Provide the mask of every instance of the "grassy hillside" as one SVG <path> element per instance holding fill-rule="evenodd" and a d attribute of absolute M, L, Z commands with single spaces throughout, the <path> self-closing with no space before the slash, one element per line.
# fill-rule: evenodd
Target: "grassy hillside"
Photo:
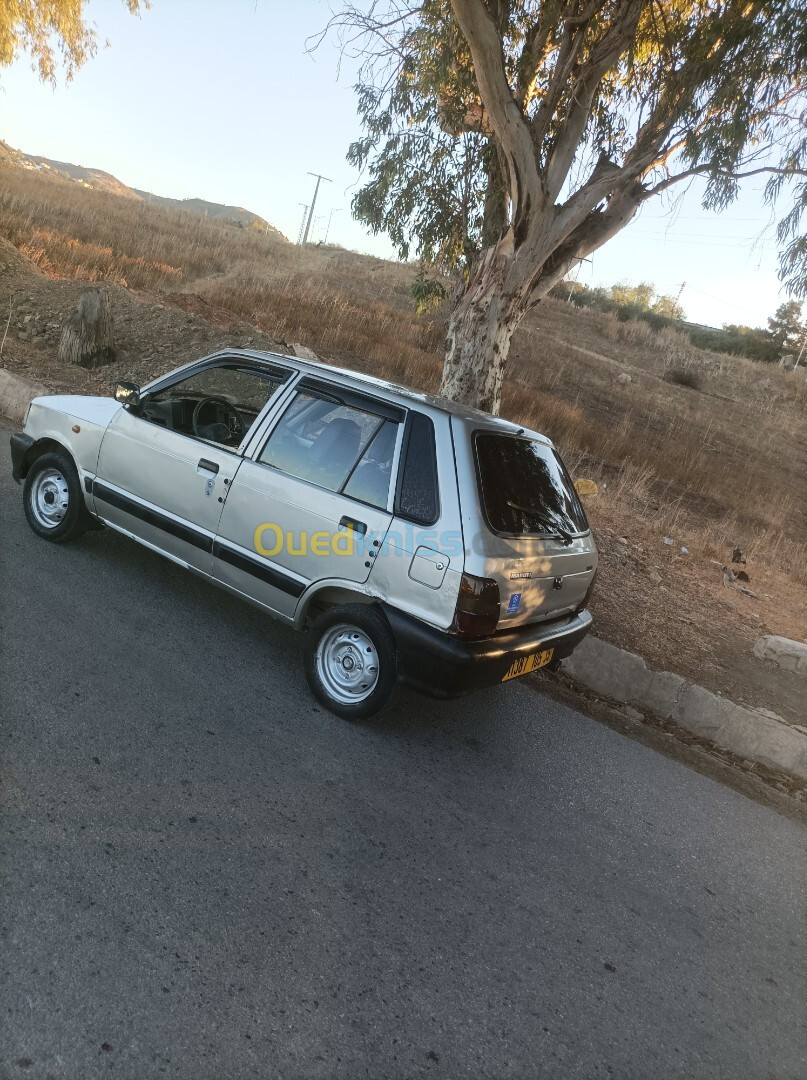
<path fill-rule="evenodd" d="M 734 545 L 769 558 L 801 581 L 807 581 L 807 487 L 802 480 L 807 470 L 807 387 L 799 376 L 739 358 L 696 350 L 685 336 L 548 300 L 528 319 L 514 339 L 503 412 L 513 419 L 544 431 L 560 445 L 573 470 L 591 476 L 605 485 L 602 503 L 644 520 L 660 533 L 681 533 L 722 559 Z M 299 248 L 275 237 L 160 205 L 131 200 L 11 166 L 0 166 L 0 233 L 48 276 L 114 282 L 186 308 L 197 297 L 208 309 L 248 321 L 278 339 L 305 342 L 332 360 L 352 364 L 416 387 L 437 388 L 446 309 L 425 320 L 414 315 L 408 295 L 414 269 L 330 247 Z"/>

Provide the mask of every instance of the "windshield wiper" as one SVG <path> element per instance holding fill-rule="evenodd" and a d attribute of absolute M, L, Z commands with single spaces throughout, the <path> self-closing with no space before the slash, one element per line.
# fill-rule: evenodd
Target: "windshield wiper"
<path fill-rule="evenodd" d="M 567 531 L 555 525 L 551 525 L 547 522 L 539 517 L 534 509 L 516 503 L 508 499 L 506 503 L 509 507 L 523 512 L 529 515 L 539 526 L 549 530 L 543 534 L 546 538 L 559 539 L 567 546 L 573 543 L 574 537 Z"/>

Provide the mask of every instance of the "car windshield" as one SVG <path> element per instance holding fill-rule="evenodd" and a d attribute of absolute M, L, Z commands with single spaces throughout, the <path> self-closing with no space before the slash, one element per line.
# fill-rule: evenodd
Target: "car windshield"
<path fill-rule="evenodd" d="M 556 452 L 550 446 L 525 438 L 489 431 L 476 432 L 475 443 L 478 476 L 483 507 L 489 525 L 495 532 L 513 535 L 557 536 L 564 539 L 587 532 L 589 527 L 581 504 L 569 475 Z"/>

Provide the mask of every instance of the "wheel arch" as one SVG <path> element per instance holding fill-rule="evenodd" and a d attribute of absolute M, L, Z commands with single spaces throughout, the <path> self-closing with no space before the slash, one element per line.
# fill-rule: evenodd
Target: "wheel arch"
<path fill-rule="evenodd" d="M 22 458 L 22 465 L 20 471 L 20 479 L 24 480 L 34 462 L 44 454 L 53 451 L 63 451 L 67 453 L 78 469 L 74 454 L 66 442 L 48 434 L 37 439 L 26 451 Z"/>
<path fill-rule="evenodd" d="M 294 626 L 298 629 L 305 629 L 322 612 L 334 606 L 349 604 L 376 605 L 382 611 L 381 598 L 365 590 L 357 583 L 332 582 L 320 582 L 307 590 L 300 598 L 294 617 Z"/>

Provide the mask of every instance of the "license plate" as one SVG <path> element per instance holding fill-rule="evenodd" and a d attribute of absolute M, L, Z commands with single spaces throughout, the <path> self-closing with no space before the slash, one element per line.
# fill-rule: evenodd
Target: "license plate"
<path fill-rule="evenodd" d="M 549 648 L 534 654 L 520 658 L 513 663 L 501 680 L 503 682 L 529 673 L 545 666 L 551 662 L 554 652 L 554 648 Z"/>

